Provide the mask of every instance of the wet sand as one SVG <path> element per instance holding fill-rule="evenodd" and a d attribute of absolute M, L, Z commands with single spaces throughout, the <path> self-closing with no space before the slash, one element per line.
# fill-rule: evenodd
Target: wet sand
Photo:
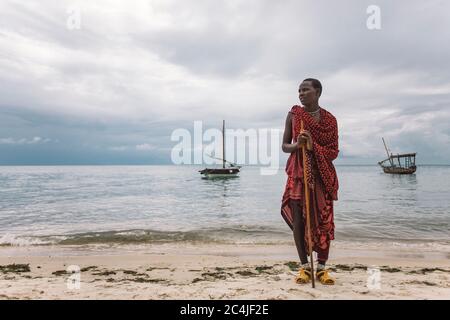
<path fill-rule="evenodd" d="M 450 252 L 444 247 L 437 251 L 420 248 L 387 247 L 338 244 L 333 246 L 328 266 L 337 283 L 333 286 L 325 286 L 316 281 L 316 288 L 312 289 L 310 284 L 302 285 L 295 283 L 294 278 L 298 268 L 298 262 L 293 245 L 219 245 L 186 243 L 180 244 L 173 243 L 135 246 L 60 246 L 31 248 L 7 247 L 0 249 L 0 299 L 450 299 Z"/>

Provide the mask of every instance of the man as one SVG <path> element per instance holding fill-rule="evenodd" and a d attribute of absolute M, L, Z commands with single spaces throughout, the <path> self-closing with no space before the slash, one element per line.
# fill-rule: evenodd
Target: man
<path fill-rule="evenodd" d="M 312 276 L 308 261 L 309 250 L 306 220 L 306 207 L 303 170 L 307 172 L 307 184 L 310 191 L 310 214 L 312 249 L 317 253 L 318 261 L 316 277 L 322 284 L 333 285 L 336 281 L 329 275 L 325 265 L 329 254 L 330 242 L 334 237 L 333 201 L 337 200 L 338 181 L 335 169 L 332 161 L 338 157 L 338 131 L 336 118 L 328 111 L 318 105 L 322 90 L 320 80 L 309 78 L 303 81 L 299 87 L 299 96 L 302 106 L 293 106 L 286 119 L 282 150 L 291 154 L 287 162 L 286 171 L 288 177 L 284 194 L 283 193 L 281 212 L 282 216 L 292 230 L 301 265 L 295 280 L 298 283 L 306 283 L 310 281 Z M 303 158 L 302 149 L 304 145 L 306 150 L 306 165 L 303 169 Z M 300 127 L 303 122 L 303 131 Z"/>

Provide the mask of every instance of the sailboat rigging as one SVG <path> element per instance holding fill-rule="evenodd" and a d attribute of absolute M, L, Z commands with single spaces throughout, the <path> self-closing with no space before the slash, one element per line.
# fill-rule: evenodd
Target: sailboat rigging
<path fill-rule="evenodd" d="M 382 138 L 383 142 L 388 158 L 377 163 L 381 166 L 381 167 L 385 173 L 392 174 L 411 174 L 415 172 L 416 168 L 415 161 L 416 153 L 399 154 L 395 155 L 389 152 L 385 142 L 384 138 Z M 397 163 L 393 162 L 397 159 Z"/>
<path fill-rule="evenodd" d="M 223 145 L 222 152 L 223 158 L 219 158 L 209 155 L 210 157 L 218 160 L 222 160 L 222 168 L 206 168 L 198 172 L 206 178 L 227 177 L 236 177 L 239 172 L 241 167 L 231 162 L 226 160 L 225 155 L 225 120 L 223 120 L 222 137 L 222 142 L 223 140 L 222 147 Z M 228 167 L 225 165 L 228 164 Z"/>

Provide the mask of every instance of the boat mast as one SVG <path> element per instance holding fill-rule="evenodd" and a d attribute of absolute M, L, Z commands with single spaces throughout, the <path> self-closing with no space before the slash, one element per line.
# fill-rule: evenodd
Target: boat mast
<path fill-rule="evenodd" d="M 389 154 L 388 149 L 385 142 L 383 137 L 382 136 L 382 140 L 386 150 L 388 158 L 391 164 L 391 166 L 393 166 L 393 162 Z"/>
<path fill-rule="evenodd" d="M 223 143 L 223 168 L 225 168 L 225 120 L 223 120 L 223 131 L 222 129 Z"/>

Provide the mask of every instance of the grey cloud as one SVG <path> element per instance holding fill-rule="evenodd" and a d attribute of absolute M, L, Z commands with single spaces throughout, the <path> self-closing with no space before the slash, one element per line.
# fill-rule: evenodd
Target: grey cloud
<path fill-rule="evenodd" d="M 446 1 L 377 2 L 381 9 L 382 30 L 371 31 L 366 28 L 366 9 L 373 1 L 285 1 L 281 2 L 265 1 L 220 2 L 215 1 L 153 2 L 138 1 L 125 5 L 98 1 L 82 4 L 82 30 L 70 32 L 65 26 L 69 1 L 20 2 L 8 1 L 0 5 L 0 45 L 4 54 L 0 55 L 0 138 L 15 142 L 36 137 L 52 140 L 44 144 L 1 144 L 0 163 L 23 163 L 27 161 L 65 163 L 70 160 L 76 163 L 130 163 L 167 162 L 170 156 L 170 133 L 177 128 L 192 129 L 192 120 L 204 120 L 204 126 L 220 128 L 221 120 L 226 119 L 228 128 L 283 128 L 287 111 L 298 102 L 296 90 L 299 81 L 308 76 L 320 77 L 324 85 L 323 106 L 338 117 L 342 142 L 341 161 L 358 162 L 363 158 L 371 163 L 384 155 L 380 136 L 386 136 L 393 148 L 404 151 L 418 151 L 421 161 L 449 163 L 450 73 L 448 62 L 450 22 L 445 15 L 450 6 Z"/>
<path fill-rule="evenodd" d="M 152 51 L 157 53 L 162 57 L 172 63 L 181 65 L 186 67 L 194 73 L 201 73 L 225 76 L 235 76 L 244 72 L 250 68 L 260 53 L 262 45 L 262 39 L 256 39 L 237 34 L 227 35 L 224 30 L 217 30 L 213 31 L 207 30 L 199 34 L 194 34 L 180 30 L 179 32 L 160 32 L 153 36 L 148 36 L 142 40 L 142 43 Z"/>

